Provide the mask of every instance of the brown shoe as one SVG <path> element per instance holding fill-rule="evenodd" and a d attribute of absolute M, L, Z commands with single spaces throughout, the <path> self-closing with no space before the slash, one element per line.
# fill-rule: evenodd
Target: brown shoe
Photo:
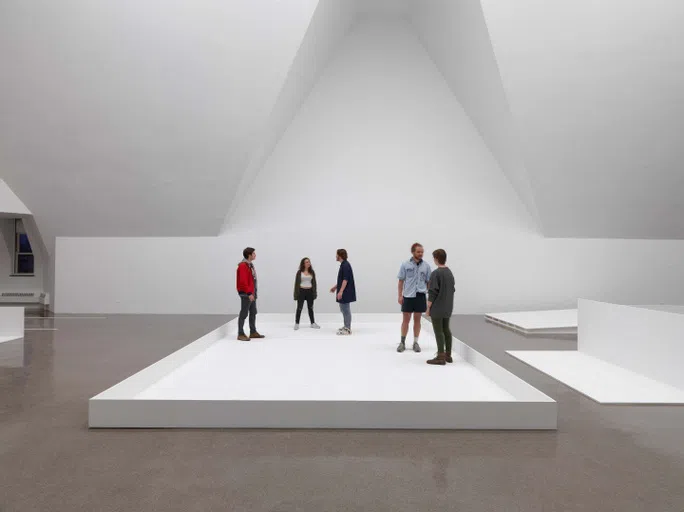
<path fill-rule="evenodd" d="M 257 332 L 251 332 L 249 338 L 254 339 L 261 339 L 265 338 L 265 336 L 260 334 Z"/>
<path fill-rule="evenodd" d="M 451 352 L 446 352 L 445 355 L 445 361 L 448 363 L 453 363 L 453 359 L 451 355 Z"/>
<path fill-rule="evenodd" d="M 239 334 L 237 338 L 238 341 L 250 341 L 250 338 L 248 337 L 244 334 Z"/>
<path fill-rule="evenodd" d="M 436 365 L 445 365 L 446 363 L 445 354 L 443 353 L 438 353 L 435 358 L 427 361 L 427 364 Z"/>

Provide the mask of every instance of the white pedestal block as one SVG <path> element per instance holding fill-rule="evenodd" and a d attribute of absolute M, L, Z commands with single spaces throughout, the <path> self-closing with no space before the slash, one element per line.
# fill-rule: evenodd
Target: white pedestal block
<path fill-rule="evenodd" d="M 510 354 L 601 403 L 630 404 L 684 404 L 684 373 L 681 369 L 681 363 L 684 359 L 684 309 L 680 306 L 627 306 L 580 299 L 579 308 L 578 351 L 509 351 Z"/>
<path fill-rule="evenodd" d="M 0 307 L 0 343 L 23 338 L 24 334 L 24 307 Z"/>
<path fill-rule="evenodd" d="M 485 315 L 486 320 L 527 335 L 532 334 L 536 335 L 555 334 L 573 334 L 577 332 L 578 318 L 577 309 L 569 309 L 565 310 L 555 310 L 501 313 L 491 313 Z"/>

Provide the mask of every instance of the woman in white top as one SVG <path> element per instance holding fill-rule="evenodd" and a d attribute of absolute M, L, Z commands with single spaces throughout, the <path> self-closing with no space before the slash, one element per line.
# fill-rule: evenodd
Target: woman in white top
<path fill-rule="evenodd" d="M 317 287 L 316 276 L 310 262 L 309 258 L 303 258 L 300 263 L 299 269 L 296 274 L 294 289 L 294 300 L 297 301 L 296 319 L 294 329 L 298 330 L 304 302 L 307 303 L 309 317 L 312 328 L 317 329 L 321 328 L 315 322 L 313 304 L 317 296 Z"/>

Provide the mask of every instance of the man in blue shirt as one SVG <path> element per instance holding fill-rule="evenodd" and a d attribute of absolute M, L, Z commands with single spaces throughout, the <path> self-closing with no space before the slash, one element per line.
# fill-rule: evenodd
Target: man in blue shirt
<path fill-rule="evenodd" d="M 401 329 L 401 341 L 397 349 L 400 353 L 405 351 L 405 343 L 411 318 L 413 315 L 413 327 L 414 339 L 413 348 L 414 352 L 420 352 L 419 337 L 421 329 L 421 315 L 427 311 L 427 293 L 431 272 L 430 266 L 423 261 L 424 249 L 421 244 L 415 243 L 411 248 L 412 258 L 401 265 L 398 275 L 398 301 L 401 306 L 403 317 Z"/>
<path fill-rule="evenodd" d="M 344 249 L 339 249 L 336 254 L 336 258 L 340 265 L 338 273 L 337 284 L 330 289 L 331 293 L 337 292 L 336 296 L 336 300 L 339 304 L 344 320 L 344 326 L 336 332 L 339 335 L 351 335 L 351 326 L 352 320 L 351 307 L 351 303 L 356 301 L 356 294 L 353 270 L 348 260 L 348 252 Z"/>

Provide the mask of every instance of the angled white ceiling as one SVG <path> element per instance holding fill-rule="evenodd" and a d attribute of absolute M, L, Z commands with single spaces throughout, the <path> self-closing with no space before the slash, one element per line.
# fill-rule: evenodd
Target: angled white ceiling
<path fill-rule="evenodd" d="M 0 217 L 14 217 L 16 218 L 32 214 L 26 206 L 5 182 L 4 180 L 0 179 Z"/>
<path fill-rule="evenodd" d="M 485 16 L 537 204 L 545 235 L 563 237 L 684 238 L 684 145 L 681 140 L 684 129 L 684 3 L 677 0 L 654 0 L 647 3 L 636 0 L 575 0 L 571 2 L 482 0 Z"/>
<path fill-rule="evenodd" d="M 479 0 L 424 0 L 413 5 L 410 19 L 426 49 L 492 152 L 504 172 L 537 224 L 539 220 L 534 196 L 525 164 L 521 152 L 518 138 L 503 87 Z"/>
<path fill-rule="evenodd" d="M 258 133 L 258 142 L 250 156 L 235 193 L 227 205 L 229 209 L 221 232 L 225 232 L 230 229 L 235 211 L 244 195 L 279 141 L 288 125 L 292 122 L 302 103 L 314 85 L 320 74 L 327 64 L 333 52 L 347 32 L 356 13 L 356 3 L 348 0 L 319 0 L 318 4 L 299 47 L 296 55 L 292 61 L 289 71 L 266 123 Z"/>
<path fill-rule="evenodd" d="M 357 15 L 366 17 L 368 15 L 373 16 L 378 15 L 386 17 L 387 16 L 398 16 L 403 17 L 408 15 L 416 2 L 416 0 L 356 0 L 355 10 Z"/>
<path fill-rule="evenodd" d="M 0 83 L 0 174 L 33 211 L 45 235 L 104 236 L 217 235 L 242 172 L 284 81 L 315 8 L 317 1 L 239 0 L 125 0 L 114 2 L 86 0 L 40 1 L 4 0 L 0 6 L 0 62 L 3 68 Z"/>
<path fill-rule="evenodd" d="M 406 17 L 532 218 L 546 236 L 684 238 L 684 174 L 679 169 L 684 150 L 678 139 L 684 127 L 684 50 L 684 5 L 674 0 L 653 0 L 646 9 L 636 0 L 555 2 L 486 0 L 304 0 L 293 2 L 278 0 L 123 0 L 115 3 L 102 0 L 6 0 L 0 3 L 0 174 L 31 209 L 44 236 L 159 236 L 212 235 L 229 228 L 236 208 L 291 123 L 355 17 Z"/>
<path fill-rule="evenodd" d="M 402 233 L 410 239 L 425 236 L 425 224 L 439 226 L 462 237 L 487 233 L 534 233 L 534 223 L 479 134 L 407 22 L 400 20 L 373 20 L 358 19 L 340 45 L 253 183 L 239 199 L 232 225 L 233 231 L 256 233 L 290 230 L 298 234 L 294 243 L 301 248 L 315 244 L 325 236 L 344 238 L 351 232 L 366 232 L 376 243 L 389 233 Z M 388 235 L 387 243 L 394 243 L 396 237 Z"/>

